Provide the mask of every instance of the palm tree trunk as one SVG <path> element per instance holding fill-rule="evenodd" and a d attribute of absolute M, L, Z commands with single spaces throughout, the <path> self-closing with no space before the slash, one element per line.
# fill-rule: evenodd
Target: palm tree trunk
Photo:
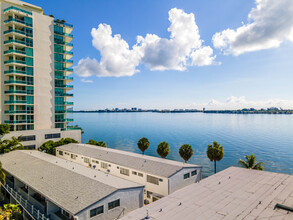
<path fill-rule="evenodd" d="M 216 159 L 214 162 L 214 172 L 216 175 Z"/>

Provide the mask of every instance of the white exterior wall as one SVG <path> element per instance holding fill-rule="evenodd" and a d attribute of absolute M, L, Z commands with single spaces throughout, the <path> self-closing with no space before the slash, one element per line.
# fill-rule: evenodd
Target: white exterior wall
<path fill-rule="evenodd" d="M 27 136 L 34 135 L 36 136 L 36 140 L 34 141 L 24 141 L 20 142 L 25 146 L 36 145 L 36 149 L 40 147 L 43 143 L 50 140 L 57 141 L 61 139 L 61 138 L 65 138 L 67 137 L 72 138 L 78 141 L 79 142 L 81 142 L 81 130 L 75 130 L 61 131 L 61 129 L 59 128 L 53 128 L 55 129 L 37 130 L 17 131 L 10 132 L 9 134 L 4 135 L 4 138 L 3 136 L 2 140 L 9 139 L 13 136 L 17 137 L 22 136 Z M 45 134 L 57 134 L 55 133 L 60 133 L 62 137 L 58 138 L 50 139 L 45 139 Z"/>
<path fill-rule="evenodd" d="M 186 186 L 201 180 L 201 168 L 185 168 L 179 171 L 175 174 L 173 176 L 169 177 L 169 194 L 173 193 L 173 192 Z M 191 172 L 195 170 L 197 170 L 197 175 L 193 176 L 191 176 Z M 185 174 L 188 173 L 190 174 L 190 178 L 184 179 L 184 174 Z"/>
<path fill-rule="evenodd" d="M 54 65 L 54 26 L 53 24 L 54 18 L 44 15 L 39 13 L 33 12 L 33 34 L 34 66 L 34 125 L 34 130 L 45 129 L 50 129 L 54 128 L 55 122 L 55 108 L 54 110 L 55 104 L 54 96 L 55 98 Z"/>
<path fill-rule="evenodd" d="M 74 216 L 78 218 L 78 220 L 83 220 L 87 219 L 96 220 L 110 220 L 117 219 L 117 218 L 121 213 L 124 208 L 124 214 L 136 209 L 137 209 L 143 206 L 143 188 L 141 187 L 139 188 L 135 188 L 119 190 L 108 196 L 102 200 L 96 203 Z M 103 205 L 104 207 L 104 213 L 101 214 L 94 217 L 90 218 L 90 210 L 99 207 Z M 120 198 L 120 206 L 110 210 L 108 210 L 108 203 L 116 200 Z M 123 216 L 122 214 L 121 217 Z"/>

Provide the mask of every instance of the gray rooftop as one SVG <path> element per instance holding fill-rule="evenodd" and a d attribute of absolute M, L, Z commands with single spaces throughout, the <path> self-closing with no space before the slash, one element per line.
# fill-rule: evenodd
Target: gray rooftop
<path fill-rule="evenodd" d="M 14 151 L 0 156 L 0 160 L 5 171 L 9 173 L 49 199 L 49 200 L 71 213 L 75 214 L 112 193 L 120 189 L 144 187 L 140 185 L 114 176 L 108 175 L 102 172 L 92 169 L 83 166 L 60 158 L 37 151 L 32 150 L 32 151 L 25 150 L 23 151 Z"/>
<path fill-rule="evenodd" d="M 198 219 L 203 220 L 207 219 L 212 220 L 225 219 L 244 219 L 248 220 L 259 219 L 293 219 L 293 213 L 280 209 L 274 209 L 276 202 L 293 208 L 293 176 L 282 174 L 245 169 L 243 168 L 231 167 L 227 169 L 209 177 L 197 183 L 192 184 L 148 205 L 129 213 L 120 220 L 140 220 L 145 219 L 147 211 L 148 210 L 150 220 L 194 220 Z"/>
<path fill-rule="evenodd" d="M 169 177 L 183 168 L 188 167 L 202 167 L 200 166 L 186 163 L 165 159 L 150 156 L 114 149 L 100 147 L 87 144 L 69 144 L 58 147 L 58 149 L 74 153 L 101 160 L 137 170 L 151 174 L 163 177 Z"/>

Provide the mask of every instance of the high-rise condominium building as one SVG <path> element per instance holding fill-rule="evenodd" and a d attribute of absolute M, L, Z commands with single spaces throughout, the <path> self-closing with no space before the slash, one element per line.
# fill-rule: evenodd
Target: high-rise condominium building
<path fill-rule="evenodd" d="M 73 47 L 72 41 L 73 37 L 71 33 L 73 29 L 72 25 L 68 24 L 63 20 L 55 19 L 52 15 L 46 16 L 42 8 L 17 0 L 0 0 L 1 17 L 0 18 L 0 37 L 1 35 L 0 50 L 1 58 L 0 67 L 1 73 L 0 78 L 1 86 L 0 109 L 0 122 L 11 125 L 11 133 L 5 137 L 22 135 L 23 144 L 32 148 L 39 147 L 41 143 L 50 139 L 56 139 L 64 137 L 71 137 L 80 141 L 81 133 L 80 129 L 75 129 L 66 125 L 74 120 L 67 117 L 72 111 L 73 102 L 67 99 L 74 96 L 70 92 L 74 87 L 68 83 L 72 82 L 73 78 L 69 76 L 73 71 L 71 67 L 73 63 L 71 59 L 73 55 L 71 51 Z"/>

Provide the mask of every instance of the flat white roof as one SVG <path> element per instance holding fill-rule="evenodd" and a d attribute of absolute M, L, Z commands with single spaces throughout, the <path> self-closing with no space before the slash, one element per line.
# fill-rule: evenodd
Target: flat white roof
<path fill-rule="evenodd" d="M 143 187 L 142 185 L 101 172 L 97 170 L 88 168 L 84 166 L 47 154 L 33 150 L 19 150 L 1 155 L 0 158 L 4 170 L 46 197 L 57 205 L 63 208 L 73 214 L 75 214 L 87 207 L 120 189 L 125 189 Z"/>
<path fill-rule="evenodd" d="M 231 167 L 196 183 L 192 184 L 148 205 L 127 214 L 120 220 L 144 220 L 147 215 L 147 211 L 150 220 L 188 220 L 237 219 L 288 219 L 293 219 L 293 212 L 289 212 L 278 208 L 274 209 L 275 205 L 279 203 L 293 208 L 293 176 L 289 175 L 269 172 L 252 170 L 235 167 Z"/>
<path fill-rule="evenodd" d="M 115 149 L 107 148 L 86 144 L 69 144 L 58 147 L 57 150 L 61 150 L 84 156 L 102 160 L 111 163 L 119 165 L 125 167 L 155 175 L 168 178 L 180 170 L 184 168 L 201 168 L 201 166 L 161 158 L 144 155 Z"/>

